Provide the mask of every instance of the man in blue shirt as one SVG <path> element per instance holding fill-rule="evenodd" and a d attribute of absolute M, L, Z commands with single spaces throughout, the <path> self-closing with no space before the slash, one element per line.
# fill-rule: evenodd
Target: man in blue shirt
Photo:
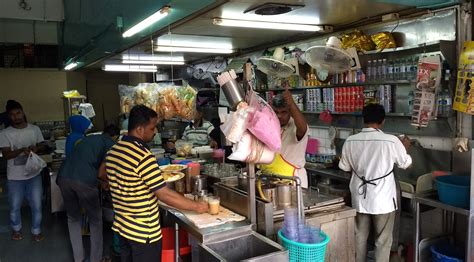
<path fill-rule="evenodd" d="M 81 217 L 80 208 L 84 208 L 89 219 L 90 225 L 91 252 L 90 257 L 90 262 L 99 262 L 102 258 L 103 247 L 102 224 L 102 211 L 100 205 L 98 182 L 98 171 L 101 164 L 104 160 L 107 152 L 115 143 L 119 135 L 120 131 L 118 127 L 111 125 L 105 128 L 103 134 L 87 136 L 79 141 L 63 163 L 58 174 L 58 184 L 62 193 L 67 213 L 69 232 L 75 262 L 81 261 L 85 260 L 83 248 L 81 230 Z"/>

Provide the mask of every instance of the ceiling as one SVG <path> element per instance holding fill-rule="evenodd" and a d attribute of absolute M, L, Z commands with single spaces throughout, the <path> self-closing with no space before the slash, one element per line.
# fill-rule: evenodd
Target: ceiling
<path fill-rule="evenodd" d="M 244 53 L 266 47 L 270 47 L 283 42 L 290 42 L 323 34 L 322 33 L 248 28 L 227 27 L 215 25 L 212 22 L 215 17 L 262 21 L 328 25 L 332 25 L 336 30 L 352 23 L 388 13 L 399 12 L 413 8 L 410 6 L 378 2 L 367 0 L 337 0 L 337 4 L 332 0 L 271 0 L 272 3 L 303 5 L 305 6 L 285 14 L 269 16 L 264 16 L 253 13 L 243 13 L 247 10 L 267 2 L 256 0 L 230 0 L 201 15 L 194 17 L 188 21 L 171 27 L 169 33 L 179 35 L 195 35 L 221 37 L 229 39 L 237 53 Z M 124 52 L 128 53 L 152 53 L 151 41 L 145 41 Z M 215 54 L 197 53 L 183 53 L 185 61 L 194 61 L 216 56 Z M 115 56 L 104 62 L 116 62 L 122 56 Z"/>

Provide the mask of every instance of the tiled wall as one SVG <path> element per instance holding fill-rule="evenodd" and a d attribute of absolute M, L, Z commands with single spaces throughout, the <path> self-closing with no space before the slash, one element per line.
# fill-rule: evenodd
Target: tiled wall
<path fill-rule="evenodd" d="M 331 149 L 331 140 L 329 139 L 329 135 L 328 128 L 320 127 L 310 127 L 310 131 L 309 132 L 310 138 L 313 138 L 319 140 L 319 149 L 318 153 L 320 154 L 329 155 L 333 155 L 337 154 L 335 149 Z"/>

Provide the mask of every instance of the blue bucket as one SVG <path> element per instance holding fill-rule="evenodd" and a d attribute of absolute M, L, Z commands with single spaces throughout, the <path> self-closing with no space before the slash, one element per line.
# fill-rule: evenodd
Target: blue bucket
<path fill-rule="evenodd" d="M 434 245 L 433 244 L 430 248 L 432 255 L 432 262 L 463 262 L 463 253 L 460 249 L 453 246 L 448 243 L 444 242 L 442 242 L 442 243 Z"/>
<path fill-rule="evenodd" d="M 438 191 L 439 199 L 442 202 L 454 206 L 462 208 L 469 208 L 470 200 L 469 201 L 470 191 L 470 176 L 452 175 L 447 175 L 445 176 L 441 176 L 436 178 L 436 182 Z"/>

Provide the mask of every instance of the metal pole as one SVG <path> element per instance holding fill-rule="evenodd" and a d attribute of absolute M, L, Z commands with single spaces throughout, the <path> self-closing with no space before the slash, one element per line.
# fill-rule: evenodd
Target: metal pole
<path fill-rule="evenodd" d="M 175 260 L 176 262 L 180 261 L 179 248 L 179 227 L 178 223 L 175 223 L 175 251 L 174 249 Z"/>
<path fill-rule="evenodd" d="M 253 163 L 249 163 L 247 164 L 248 170 L 248 178 L 247 176 L 248 184 L 248 200 L 249 202 L 248 207 L 249 205 L 248 217 L 252 226 L 252 227 L 257 225 L 257 220 L 256 211 L 257 213 L 256 207 L 256 203 L 255 178 L 255 164 Z"/>
<path fill-rule="evenodd" d="M 415 198 L 415 232 L 414 251 L 414 257 L 415 255 L 414 261 L 417 262 L 419 261 L 419 248 L 420 230 L 420 204 Z"/>

